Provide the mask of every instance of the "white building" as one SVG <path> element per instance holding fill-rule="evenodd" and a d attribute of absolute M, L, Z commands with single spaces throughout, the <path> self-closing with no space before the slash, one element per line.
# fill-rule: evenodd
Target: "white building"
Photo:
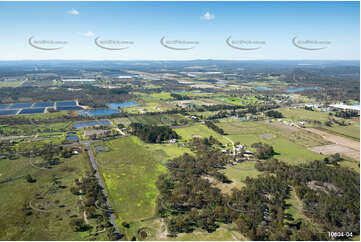
<path fill-rule="evenodd" d="M 334 109 L 346 111 L 357 111 L 359 115 L 360 113 L 360 105 L 355 106 L 353 105 L 346 105 L 342 103 L 338 104 L 336 104 L 328 105 L 333 109 Z"/>

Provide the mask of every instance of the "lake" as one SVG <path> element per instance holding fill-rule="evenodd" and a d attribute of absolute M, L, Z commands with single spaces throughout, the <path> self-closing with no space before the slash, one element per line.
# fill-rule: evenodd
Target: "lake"
<path fill-rule="evenodd" d="M 287 89 L 287 93 L 288 92 L 292 93 L 299 92 L 306 90 L 317 90 L 317 87 L 300 87 L 296 88 L 291 88 Z"/>
<path fill-rule="evenodd" d="M 261 87 L 255 87 L 254 89 L 258 91 L 269 91 L 270 89 L 270 88 L 263 86 L 259 86 Z"/>

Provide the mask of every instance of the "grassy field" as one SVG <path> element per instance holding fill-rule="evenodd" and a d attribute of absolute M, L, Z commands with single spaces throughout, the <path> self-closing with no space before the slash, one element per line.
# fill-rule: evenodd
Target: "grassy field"
<path fill-rule="evenodd" d="M 293 121 L 308 120 L 317 120 L 323 122 L 327 121 L 329 117 L 329 116 L 328 112 L 323 112 L 311 111 L 299 108 L 298 109 L 288 108 L 282 108 L 277 110 L 282 113 L 285 118 L 285 119 L 289 119 Z"/>
<path fill-rule="evenodd" d="M 142 105 L 132 107 L 128 107 L 124 109 L 125 112 L 132 113 L 139 113 L 156 112 L 160 112 L 169 110 L 175 107 L 175 106 L 171 104 L 166 102 L 160 101 L 154 100 L 156 101 L 150 101 L 148 102 L 144 101 L 140 101 L 140 104 Z"/>
<path fill-rule="evenodd" d="M 255 104 L 258 100 L 257 98 L 250 96 L 249 97 L 245 97 L 241 98 L 237 97 L 226 97 L 218 98 L 217 100 L 221 101 L 228 104 L 236 105 L 251 104 Z"/>
<path fill-rule="evenodd" d="M 243 241 L 248 240 L 244 236 L 234 229 L 232 224 L 221 224 L 217 230 L 211 233 L 198 229 L 190 233 L 182 233 L 177 235 L 177 237 L 167 237 L 167 230 L 164 222 L 160 218 L 155 219 L 143 222 L 143 227 L 147 230 L 149 236 L 146 240 L 159 241 L 166 241 L 164 240 L 171 241 Z M 138 229 L 133 229 L 136 231 Z"/>
<path fill-rule="evenodd" d="M 242 189 L 245 185 L 243 181 L 248 177 L 251 178 L 255 178 L 262 173 L 255 168 L 255 161 L 244 161 L 234 166 L 230 165 L 226 166 L 226 168 L 223 172 L 227 177 L 229 179 L 233 182 L 229 184 L 223 183 L 219 183 L 218 182 L 217 187 L 221 189 L 223 193 L 230 193 L 232 188 Z"/>
<path fill-rule="evenodd" d="M 169 126 L 178 125 L 182 125 L 187 124 L 192 122 L 191 120 L 186 118 L 181 115 L 177 114 L 171 114 L 165 115 L 167 114 L 162 114 L 160 115 L 150 115 L 134 116 L 128 117 L 129 123 L 134 122 L 136 122 L 151 125 L 165 125 Z"/>
<path fill-rule="evenodd" d="M 152 153 L 147 150 L 142 142 L 137 137 L 131 136 L 105 142 L 104 144 L 98 143 L 95 145 L 106 145 L 111 151 L 98 153 L 96 156 L 98 161 L 103 167 L 114 168 L 110 170 L 99 167 L 105 182 L 108 194 L 114 209 L 120 213 L 116 213 L 116 220 L 119 226 L 124 221 L 134 223 L 153 216 L 155 207 L 156 198 L 158 195 L 158 191 L 155 185 L 158 176 L 162 173 L 166 171 L 165 167 L 161 165 L 160 161 L 153 158 Z"/>
<path fill-rule="evenodd" d="M 296 192 L 293 188 L 290 193 L 290 198 L 286 199 L 286 204 L 288 204 L 287 208 L 285 210 L 285 214 L 289 214 L 290 215 L 292 219 L 286 218 L 285 220 L 293 223 L 299 220 L 303 220 L 304 218 L 304 216 L 302 210 L 302 205 L 301 203 L 297 198 Z"/>
<path fill-rule="evenodd" d="M 350 161 L 345 159 L 346 160 L 344 160 L 338 163 L 341 165 L 341 166 L 350 168 L 354 170 L 359 173 L 360 173 L 360 171 L 359 162 L 354 161 Z"/>
<path fill-rule="evenodd" d="M 183 128 L 176 128 L 175 130 L 179 136 L 180 135 L 182 138 L 182 140 L 188 140 L 193 138 L 193 136 L 199 136 L 203 138 L 212 136 L 222 143 L 225 144 L 229 144 L 230 142 L 228 141 L 221 135 L 210 129 L 206 126 L 202 124 L 195 124 L 195 125 Z"/>
<path fill-rule="evenodd" d="M 0 88 L 9 87 L 17 87 L 21 85 L 24 81 L 25 80 L 19 80 L 17 81 L 1 81 L 0 84 Z"/>
<path fill-rule="evenodd" d="M 253 143 L 260 142 L 267 143 L 273 146 L 275 150 L 280 155 L 275 155 L 274 157 L 289 163 L 296 163 L 315 160 L 324 158 L 325 157 L 307 149 L 305 145 L 311 143 L 315 145 L 320 145 L 325 143 L 320 137 L 312 135 L 305 131 L 300 129 L 282 129 L 263 121 L 257 122 L 242 122 L 237 120 L 227 119 L 223 119 L 221 123 L 216 124 L 226 132 L 228 137 L 234 142 L 239 142 L 248 146 L 249 148 Z"/>
<path fill-rule="evenodd" d="M 68 159 L 61 159 L 62 163 L 53 167 L 52 169 L 46 170 L 35 168 L 30 164 L 28 159 L 23 157 L 16 160 L 1 160 L 0 165 L 0 199 L 0 240 L 87 240 L 89 232 L 74 232 L 68 222 L 75 217 L 81 218 L 83 215 L 80 211 L 77 204 L 79 197 L 71 193 L 69 188 L 73 186 L 74 179 L 79 178 L 84 175 L 89 174 L 90 170 L 90 165 L 86 154 L 83 153 Z M 32 214 L 27 216 L 22 209 L 31 205 L 34 207 L 43 207 L 47 212 L 31 209 Z M 34 183 L 28 183 L 23 176 L 30 174 L 37 181 Z M 100 234 L 97 239 L 102 240 L 106 240 L 105 234 Z M 91 225 L 96 225 L 96 219 L 88 219 Z M 54 181 L 60 182 L 65 188 L 59 188 Z M 35 158 L 31 161 L 36 164 L 41 159 Z M 43 197 L 41 200 L 36 197 L 40 195 Z M 8 181 L 7 178 L 13 179 Z"/>
<path fill-rule="evenodd" d="M 161 100 L 170 100 L 174 99 L 170 96 L 171 93 L 166 92 L 162 92 L 160 93 L 154 93 L 150 94 L 152 98 L 152 99 Z"/>
<path fill-rule="evenodd" d="M 286 201 L 286 208 L 284 213 L 286 214 L 284 222 L 295 224 L 301 221 L 310 229 L 315 232 L 322 231 L 317 224 L 313 223 L 312 220 L 305 215 L 302 208 L 302 203 L 298 198 L 296 192 L 292 186 L 291 189 L 290 196 Z"/>
<path fill-rule="evenodd" d="M 45 124 L 41 124 L 36 127 L 35 126 L 30 124 L 28 125 L 0 125 L 0 134 L 3 136 L 13 136 L 30 135 L 38 133 L 45 133 L 63 132 L 71 130 L 72 126 L 72 122 L 67 123 L 63 122 L 59 123 Z"/>
<path fill-rule="evenodd" d="M 311 111 L 303 109 L 280 108 L 282 109 L 277 109 L 286 117 L 283 119 L 289 120 L 294 122 L 302 120 L 317 120 L 323 123 L 331 117 L 336 118 L 333 116 L 329 116 L 328 112 L 323 112 Z M 332 127 L 324 126 L 324 125 L 320 128 L 323 130 L 334 134 L 343 136 L 351 138 L 356 140 L 360 140 L 360 121 L 358 117 L 353 119 L 339 119 L 344 120 L 352 125 L 346 126 L 341 126 L 335 123 L 333 123 Z M 306 124 L 306 126 L 314 126 L 311 124 Z"/>
<path fill-rule="evenodd" d="M 181 145 L 175 144 L 148 144 L 144 147 L 150 152 L 151 152 L 156 159 L 159 160 L 163 161 L 167 159 L 172 159 L 180 156 L 184 154 L 185 153 L 193 154 L 193 152 L 188 148 Z"/>
<path fill-rule="evenodd" d="M 337 124 L 333 124 L 333 127 L 323 126 L 322 127 L 321 129 L 327 132 L 342 136 L 356 140 L 360 141 L 360 120 L 359 118 L 356 118 L 352 119 L 346 119 L 346 122 L 352 124 L 348 126 L 341 126 Z"/>

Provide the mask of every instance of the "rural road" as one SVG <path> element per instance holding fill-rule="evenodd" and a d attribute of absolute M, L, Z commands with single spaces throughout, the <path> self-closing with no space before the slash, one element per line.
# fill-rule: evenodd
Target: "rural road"
<path fill-rule="evenodd" d="M 97 177 L 99 184 L 99 185 L 101 188 L 101 190 L 105 198 L 105 201 L 107 205 L 107 207 L 111 208 L 109 201 L 104 190 L 104 186 L 98 170 L 97 167 L 96 163 L 96 159 L 92 151 L 90 144 L 93 142 L 88 142 L 84 141 L 79 143 L 83 144 L 86 148 L 87 148 L 89 157 L 93 168 L 96 172 L 95 171 L 95 176 Z M 113 213 L 110 213 L 110 222 L 113 226 L 117 235 L 120 235 L 120 233 L 116 223 L 115 218 Z"/>
<path fill-rule="evenodd" d="M 235 150 L 235 146 L 233 141 L 227 137 L 225 136 L 223 136 L 224 138 L 228 140 L 228 141 L 232 143 L 233 149 L 233 156 L 235 156 L 236 155 Z"/>
<path fill-rule="evenodd" d="M 306 130 L 319 135 L 324 139 L 333 143 L 335 144 L 331 145 L 327 145 L 316 147 L 314 147 L 310 150 L 320 153 L 322 152 L 326 154 L 330 153 L 331 152 L 326 153 L 328 152 L 326 151 L 331 149 L 333 154 L 337 152 L 351 158 L 359 161 L 360 159 L 360 142 L 336 135 L 323 131 L 313 128 L 306 128 Z"/>
<path fill-rule="evenodd" d="M 309 131 L 315 133 L 319 135 L 326 140 L 334 143 L 337 144 L 348 147 L 355 150 L 360 151 L 360 142 L 355 141 L 347 138 L 342 137 L 332 134 L 326 132 L 313 128 L 307 128 L 305 129 Z"/>

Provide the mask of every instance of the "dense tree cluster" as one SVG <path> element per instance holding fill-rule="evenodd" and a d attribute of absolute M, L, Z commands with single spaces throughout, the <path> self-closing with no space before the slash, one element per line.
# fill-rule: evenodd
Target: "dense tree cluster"
<path fill-rule="evenodd" d="M 269 145 L 264 143 L 258 142 L 260 143 L 255 143 L 251 145 L 251 147 L 256 149 L 255 154 L 255 156 L 259 159 L 267 159 L 271 157 L 276 154 L 272 146 Z"/>
<path fill-rule="evenodd" d="M 179 137 L 176 132 L 171 129 L 170 127 L 166 126 L 154 126 L 145 124 L 137 123 L 131 123 L 129 127 L 132 134 L 137 136 L 144 141 L 150 143 L 162 143 L 162 142 L 167 140 L 179 138 Z"/>
<path fill-rule="evenodd" d="M 91 174 L 80 179 L 75 179 L 74 184 L 70 189 L 74 195 L 78 195 L 84 197 L 79 201 L 78 205 L 81 211 L 81 212 L 85 213 L 88 218 L 93 218 L 97 220 L 97 231 L 100 231 L 106 229 L 109 240 L 118 240 L 120 235 L 115 233 L 115 231 L 112 225 L 109 221 L 109 213 L 106 212 L 107 207 L 103 193 L 101 188 L 95 175 Z M 70 221 L 70 225 L 75 232 L 82 231 L 86 231 L 92 228 L 82 219 L 77 218 Z M 105 209 L 98 209 L 103 208 Z"/>
<path fill-rule="evenodd" d="M 283 118 L 283 116 L 281 112 L 275 110 L 271 110 L 269 112 L 268 110 L 265 114 L 269 117 L 274 118 Z"/>
<path fill-rule="evenodd" d="M 245 187 L 240 190 L 232 189 L 231 194 L 223 194 L 218 188 L 214 186 L 214 182 L 229 183 L 228 179 L 221 171 L 227 162 L 227 158 L 215 147 L 219 143 L 214 139 L 195 139 L 187 143 L 196 156 L 185 154 L 166 163 L 169 171 L 168 173 L 160 176 L 157 185 L 160 192 L 157 205 L 157 209 L 160 215 L 165 218 L 168 229 L 169 236 L 175 236 L 179 233 L 189 233 L 198 228 L 211 232 L 217 229 L 220 223 L 235 223 L 239 230 L 251 240 L 326 240 L 331 239 L 324 231 L 352 231 L 354 235 L 359 234 L 359 175 L 349 169 L 339 167 L 336 163 L 343 159 L 337 154 L 325 159 L 321 162 L 317 161 L 312 162 L 307 165 L 291 166 L 272 158 L 256 163 L 256 168 L 266 173 L 255 178 L 245 178 Z M 286 200 L 290 198 L 292 189 L 296 191 L 296 195 L 303 202 L 302 211 L 317 227 L 311 227 L 307 226 L 304 220 L 296 220 L 284 210 L 289 206 Z M 269 154 L 274 154 L 273 147 L 260 143 L 255 143 L 254 148 L 264 150 Z"/>
<path fill-rule="evenodd" d="M 337 117 L 346 118 L 358 117 L 359 115 L 357 111 L 339 111 L 335 113 L 336 118 Z"/>
<path fill-rule="evenodd" d="M 275 174 L 294 188 L 298 197 L 302 201 L 303 207 L 303 212 L 323 229 L 323 231 L 346 231 L 353 232 L 353 236 L 359 234 L 360 224 L 360 202 L 359 198 L 360 178 L 359 174 L 350 169 L 337 166 L 329 166 L 329 159 L 325 159 L 323 162 L 315 161 L 307 165 L 291 166 L 279 161 L 274 158 L 262 163 L 258 163 L 257 168 L 262 171 L 267 171 Z M 330 158 L 334 160 L 339 160 L 337 155 Z"/>
<path fill-rule="evenodd" d="M 175 93 L 171 93 L 170 96 L 175 99 L 178 100 L 190 100 L 190 97 L 186 96 L 188 95 L 183 95 Z"/>
<path fill-rule="evenodd" d="M 211 121 L 205 121 L 206 126 L 211 129 L 220 134 L 223 135 L 225 134 L 224 130 L 216 125 Z"/>
<path fill-rule="evenodd" d="M 135 97 L 134 95 L 128 93 L 129 88 L 121 88 L 107 89 L 98 87 L 91 85 L 83 85 L 77 88 L 70 92 L 67 90 L 72 86 L 68 87 L 64 84 L 63 86 L 54 88 L 42 87 L 34 87 L 0 88 L 0 95 L 2 98 L 0 101 L 3 103 L 15 103 L 20 102 L 20 99 L 29 99 L 35 102 L 61 101 L 64 100 L 73 100 L 78 99 L 80 104 L 92 107 L 105 107 L 105 104 L 113 102 L 119 102 L 119 100 L 128 100 Z"/>
<path fill-rule="evenodd" d="M 161 216 L 166 218 L 169 234 L 170 236 L 174 236 L 178 233 L 185 232 L 192 232 L 196 227 L 212 232 L 218 227 L 217 222 L 231 222 L 230 217 L 225 213 L 226 207 L 225 208 L 226 199 L 221 193 L 219 189 L 212 186 L 207 177 L 226 182 L 223 174 L 218 171 L 225 165 L 226 158 L 219 150 L 212 147 L 212 141 L 203 139 L 195 139 L 191 144 L 197 156 L 185 154 L 166 163 L 170 173 L 160 176 L 157 185 L 160 192 L 160 196 L 158 200 L 158 211 Z"/>

